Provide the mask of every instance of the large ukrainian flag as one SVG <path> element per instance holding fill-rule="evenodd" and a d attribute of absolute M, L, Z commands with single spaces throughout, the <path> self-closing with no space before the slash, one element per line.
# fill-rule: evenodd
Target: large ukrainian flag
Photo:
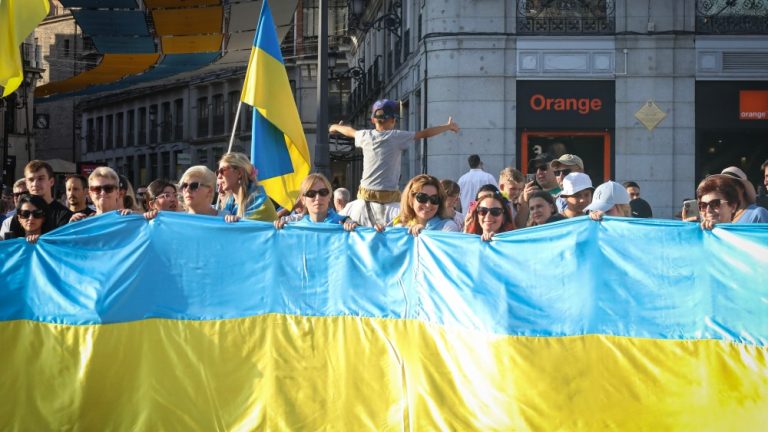
<path fill-rule="evenodd" d="M 310 168 L 310 157 L 305 136 L 285 68 L 275 27 L 267 0 L 263 0 L 262 8 L 241 96 L 242 101 L 254 107 L 251 153 L 251 160 L 258 170 L 259 182 L 265 187 L 266 193 L 283 207 L 291 210 L 299 194 L 299 184 L 308 175 Z"/>
<path fill-rule="evenodd" d="M 470 235 L 426 231 L 415 239 L 402 230 L 344 232 L 341 227 L 324 224 L 275 230 L 269 223 L 226 224 L 220 219 L 163 212 L 154 220 L 110 214 L 67 225 L 29 245 L 23 239 L 0 243 L 0 430 L 191 431 L 305 430 L 588 431 L 763 431 L 768 418 L 768 225 L 733 225 L 705 233 L 693 223 L 607 219 L 602 224 L 581 218 L 505 234 L 489 243 Z"/>

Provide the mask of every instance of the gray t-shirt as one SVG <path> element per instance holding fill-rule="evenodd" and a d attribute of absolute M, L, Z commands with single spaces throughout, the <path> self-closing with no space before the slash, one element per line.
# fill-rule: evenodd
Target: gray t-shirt
<path fill-rule="evenodd" d="M 413 145 L 415 138 L 415 132 L 396 130 L 381 131 L 371 130 L 358 130 L 355 134 L 355 146 L 363 149 L 363 170 L 361 186 L 371 190 L 399 190 L 399 180 L 401 168 L 401 157 L 403 151 Z"/>

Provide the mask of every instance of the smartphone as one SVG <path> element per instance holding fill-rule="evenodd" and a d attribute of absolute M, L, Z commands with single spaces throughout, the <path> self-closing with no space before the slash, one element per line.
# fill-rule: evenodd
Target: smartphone
<path fill-rule="evenodd" d="M 530 174 L 526 174 L 526 183 L 530 183 L 531 181 L 535 181 L 536 178 L 536 174 L 534 173 L 528 173 Z"/>
<path fill-rule="evenodd" d="M 698 217 L 699 213 L 698 208 L 698 201 L 695 199 L 692 199 L 683 201 L 683 208 L 687 217 Z"/>

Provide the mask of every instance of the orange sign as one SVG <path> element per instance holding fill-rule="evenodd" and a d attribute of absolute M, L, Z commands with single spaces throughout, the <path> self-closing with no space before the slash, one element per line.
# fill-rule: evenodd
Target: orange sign
<path fill-rule="evenodd" d="M 740 100 L 740 112 L 739 116 L 740 120 L 768 120 L 768 90 L 742 90 L 739 92 Z"/>
<path fill-rule="evenodd" d="M 588 114 L 592 111 L 598 111 L 602 108 L 603 102 L 598 98 L 548 98 L 541 94 L 534 94 L 530 100 L 530 107 L 535 111 L 575 111 L 582 115 Z"/>

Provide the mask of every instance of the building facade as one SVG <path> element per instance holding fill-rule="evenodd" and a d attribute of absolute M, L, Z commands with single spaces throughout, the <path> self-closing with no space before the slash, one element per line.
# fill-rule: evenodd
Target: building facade
<path fill-rule="evenodd" d="M 762 117 L 768 98 L 768 5 L 762 2 L 681 0 L 672 2 L 648 0 L 467 1 L 434 2 L 421 0 L 386 1 L 350 2 L 350 29 L 354 42 L 348 62 L 367 65 L 366 73 L 352 86 L 350 122 L 359 127 L 367 127 L 370 103 L 381 96 L 402 101 L 401 128 L 414 130 L 443 123 L 452 115 L 463 129 L 458 135 L 446 134 L 418 144 L 406 155 L 401 182 L 424 171 L 442 178 L 457 178 L 468 169 L 467 156 L 477 152 L 485 163 L 485 169 L 495 175 L 508 164 L 526 171 L 529 158 L 540 152 L 580 154 L 595 184 L 609 179 L 638 181 L 656 216 L 672 217 L 684 199 L 694 196 L 696 181 L 729 165 L 741 166 L 757 184 L 760 164 L 768 158 L 768 122 Z"/>

